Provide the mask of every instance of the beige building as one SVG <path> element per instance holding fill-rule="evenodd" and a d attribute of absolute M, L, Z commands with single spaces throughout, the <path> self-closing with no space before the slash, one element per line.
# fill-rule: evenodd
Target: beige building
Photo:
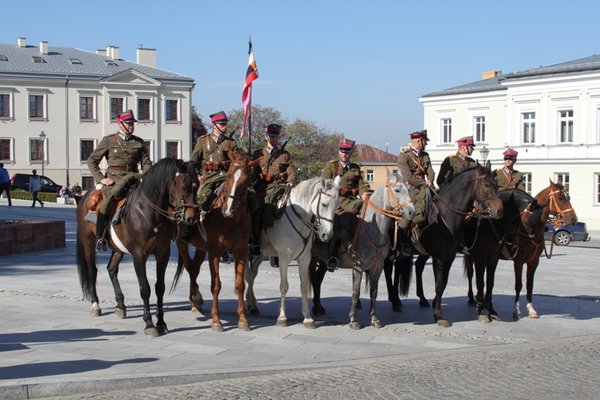
<path fill-rule="evenodd" d="M 35 168 L 58 183 L 72 185 L 78 181 L 85 189 L 93 186 L 93 180 L 86 166 L 87 157 L 103 136 L 116 132 L 115 115 L 127 109 L 132 109 L 137 119 L 135 134 L 143 138 L 153 161 L 166 157 L 186 158 L 190 154 L 192 90 L 195 82 L 189 77 L 155 68 L 156 49 L 138 48 L 136 63 L 120 59 L 119 47 L 111 46 L 92 52 L 71 48 L 51 46 L 43 40 L 38 46 L 28 45 L 25 38 L 20 37 L 15 44 L 0 44 L 0 160 L 11 173 L 29 173 Z"/>
<path fill-rule="evenodd" d="M 508 147 L 514 147 L 519 153 L 516 168 L 526 174 L 527 191 L 534 195 L 548 186 L 550 179 L 564 183 L 571 196 L 571 200 L 580 220 L 586 222 L 589 229 L 600 230 L 600 55 L 585 58 L 554 65 L 504 74 L 498 71 L 484 73 L 482 80 L 456 87 L 424 95 L 419 99 L 424 109 L 424 125 L 428 132 L 430 140 L 427 150 L 437 171 L 444 158 L 456 151 L 456 140 L 463 136 L 473 135 L 477 146 L 473 156 L 481 161 L 487 157 L 495 169 L 502 166 L 503 151 Z"/>
<path fill-rule="evenodd" d="M 378 149 L 369 145 L 357 144 L 353 154 L 353 158 L 360 163 L 363 172 L 367 181 L 372 189 L 374 190 L 379 186 L 387 182 L 388 173 L 397 172 L 397 156 Z"/>

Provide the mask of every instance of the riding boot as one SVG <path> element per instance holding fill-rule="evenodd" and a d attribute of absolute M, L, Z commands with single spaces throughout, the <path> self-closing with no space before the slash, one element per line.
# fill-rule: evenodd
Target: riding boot
<path fill-rule="evenodd" d="M 96 251 L 102 252 L 107 250 L 107 240 L 105 239 L 107 219 L 108 219 L 106 215 L 101 213 L 97 213 L 96 230 L 96 235 L 97 239 L 96 246 Z"/>
<path fill-rule="evenodd" d="M 410 240 L 408 232 L 408 230 L 401 230 L 400 236 L 399 238 L 401 242 L 400 248 L 399 255 L 404 258 L 408 258 L 412 256 L 412 249 L 410 245 Z"/>
<path fill-rule="evenodd" d="M 252 225 L 252 245 L 253 243 L 252 252 L 252 256 L 259 256 L 262 254 L 262 250 L 260 246 L 260 236 L 262 228 L 262 222 L 260 217 L 260 213 L 256 213 L 259 214 L 253 218 Z"/>
<path fill-rule="evenodd" d="M 329 272 L 333 272 L 337 269 L 339 268 L 338 249 L 338 242 L 336 239 L 332 239 L 329 243 L 329 258 L 327 262 L 327 269 Z"/>

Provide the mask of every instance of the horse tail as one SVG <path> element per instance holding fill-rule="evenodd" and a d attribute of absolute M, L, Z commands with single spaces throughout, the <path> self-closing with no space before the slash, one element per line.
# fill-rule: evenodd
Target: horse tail
<path fill-rule="evenodd" d="M 473 274 L 473 257 L 470 255 L 464 255 L 463 260 L 463 273 L 464 277 L 468 277 Z"/>
<path fill-rule="evenodd" d="M 178 261 L 176 270 L 171 287 L 169 293 L 171 294 L 174 292 L 179 281 L 184 268 L 183 258 L 182 258 L 181 254 L 178 254 Z"/>
<path fill-rule="evenodd" d="M 399 278 L 399 294 L 403 297 L 408 296 L 412 277 L 412 257 L 399 257 L 394 261 L 396 269 L 397 267 L 400 271 Z"/>
<path fill-rule="evenodd" d="M 94 263 L 89 263 L 86 258 L 83 243 L 78 232 L 76 236 L 76 255 L 77 267 L 80 283 L 82 290 L 83 298 L 86 300 L 92 300 L 95 281 L 94 277 L 97 277 L 97 269 Z"/>

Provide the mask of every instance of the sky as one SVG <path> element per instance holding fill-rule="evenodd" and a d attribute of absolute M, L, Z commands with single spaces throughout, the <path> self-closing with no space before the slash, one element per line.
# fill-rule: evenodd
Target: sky
<path fill-rule="evenodd" d="M 599 53 L 600 42 L 597 29 L 600 12 L 600 0 L 512 0 L 496 1 L 454 0 L 307 0 L 297 1 L 275 0 L 222 0 L 118 1 L 28 0 L 3 2 L 0 27 L 0 44 L 16 43 L 18 37 L 26 37 L 30 46 L 46 39 L 50 46 L 78 48 L 92 52 L 110 45 L 119 46 L 121 58 L 135 62 L 137 47 L 157 49 L 156 67 L 194 78 L 193 103 L 204 120 L 215 111 L 240 109 L 242 88 L 248 62 L 248 40 L 250 35 L 260 78 L 253 83 L 253 104 L 277 109 L 290 122 L 300 119 L 312 122 L 321 128 L 395 154 L 407 143 L 409 133 L 423 127 L 423 112 L 419 97 L 429 93 L 480 80 L 483 71 L 498 70 L 507 73 L 569 61 Z"/>

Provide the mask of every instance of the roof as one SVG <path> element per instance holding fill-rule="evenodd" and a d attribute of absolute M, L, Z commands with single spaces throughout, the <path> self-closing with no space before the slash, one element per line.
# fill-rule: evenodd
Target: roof
<path fill-rule="evenodd" d="M 591 56 L 548 66 L 542 66 L 535 68 L 499 75 L 495 77 L 474 82 L 426 94 L 421 97 L 429 97 L 460 94 L 494 91 L 495 90 L 507 90 L 502 82 L 514 79 L 533 78 L 547 76 L 587 73 L 596 71 L 600 72 L 600 55 L 593 55 Z"/>
<path fill-rule="evenodd" d="M 22 48 L 16 44 L 0 44 L 0 74 L 24 74 L 63 75 L 87 77 L 104 78 L 129 70 L 133 70 L 152 78 L 159 80 L 177 80 L 193 82 L 192 78 L 171 72 L 120 59 L 113 60 L 111 57 L 73 48 L 48 46 L 48 54 L 41 54 L 39 47 L 28 45 Z M 37 56 L 38 63 L 34 61 Z"/>
<path fill-rule="evenodd" d="M 397 156 L 368 145 L 361 144 L 357 144 L 354 151 L 354 156 L 360 161 L 364 163 L 397 163 Z"/>

